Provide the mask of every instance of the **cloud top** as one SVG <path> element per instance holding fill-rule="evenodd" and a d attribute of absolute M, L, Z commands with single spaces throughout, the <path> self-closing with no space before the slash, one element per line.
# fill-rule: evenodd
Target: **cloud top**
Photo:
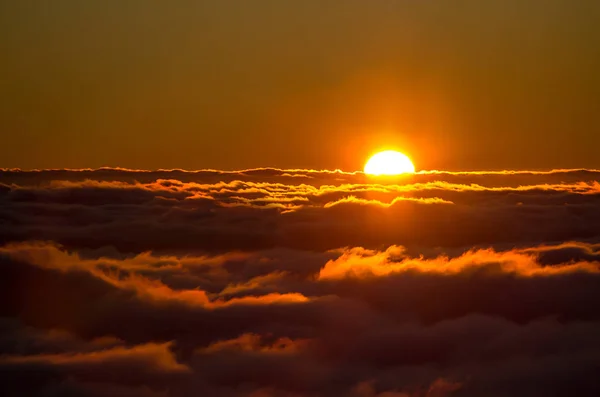
<path fill-rule="evenodd" d="M 360 173 L 268 169 L 237 172 L 138 171 L 106 169 L 94 170 L 4 171 L 0 173 L 0 380 L 7 395 L 144 396 L 292 396 L 411 397 L 505 395 L 516 396 L 572 395 L 595 396 L 600 389 L 596 374 L 600 359 L 600 206 L 597 171 L 567 170 L 548 172 L 453 173 L 433 172 L 392 179 L 369 179 Z"/>

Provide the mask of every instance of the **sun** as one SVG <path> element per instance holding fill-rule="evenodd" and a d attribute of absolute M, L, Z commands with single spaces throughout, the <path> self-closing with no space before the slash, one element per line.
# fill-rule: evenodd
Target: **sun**
<path fill-rule="evenodd" d="M 367 162 L 364 168 L 364 173 L 372 175 L 395 175 L 407 173 L 415 173 L 415 168 L 411 160 L 405 155 L 399 152 L 392 150 L 386 150 L 378 153 L 372 156 Z"/>

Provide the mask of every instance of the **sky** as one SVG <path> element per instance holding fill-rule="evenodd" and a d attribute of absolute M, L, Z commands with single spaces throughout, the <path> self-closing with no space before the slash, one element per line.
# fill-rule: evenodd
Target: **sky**
<path fill-rule="evenodd" d="M 0 6 L 0 90 L 1 167 L 27 169 L 121 167 L 137 169 L 243 169 L 263 167 L 360 170 L 368 156 L 381 149 L 396 149 L 407 153 L 420 169 L 473 170 L 577 168 L 599 168 L 600 120 L 600 27 L 600 3 L 594 0 L 500 0 L 416 1 L 402 0 L 288 1 L 266 0 L 242 1 L 69 1 L 1 1 Z"/>

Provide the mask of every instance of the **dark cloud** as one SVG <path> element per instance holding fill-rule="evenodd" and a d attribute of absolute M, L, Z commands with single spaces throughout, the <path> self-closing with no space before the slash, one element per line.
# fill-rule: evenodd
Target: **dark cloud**
<path fill-rule="evenodd" d="M 370 178 L 361 173 L 306 171 L 285 171 L 270 169 L 235 172 L 205 171 L 163 171 L 149 172 L 106 169 L 74 171 L 3 171 L 0 175 L 5 184 L 0 194 L 0 241 L 53 240 L 73 249 L 104 249 L 111 246 L 122 252 L 164 251 L 177 252 L 226 252 L 234 250 L 248 251 L 275 248 L 326 250 L 346 246 L 378 248 L 399 244 L 418 251 L 431 247 L 453 248 L 480 245 L 522 245 L 571 240 L 590 240 L 600 235 L 600 224 L 598 172 L 582 170 L 541 173 L 530 172 L 472 173 L 425 173 L 402 177 Z"/>
<path fill-rule="evenodd" d="M 135 171 L 109 169 L 73 171 L 2 171 L 0 197 L 0 379 L 3 396 L 178 396 L 203 395 L 228 397 L 321 396 L 383 397 L 498 396 L 599 395 L 600 383 L 595 375 L 600 368 L 600 204 L 596 171 L 469 173 L 427 173 L 399 178 L 370 179 L 360 173 L 265 169 L 236 172 Z"/>

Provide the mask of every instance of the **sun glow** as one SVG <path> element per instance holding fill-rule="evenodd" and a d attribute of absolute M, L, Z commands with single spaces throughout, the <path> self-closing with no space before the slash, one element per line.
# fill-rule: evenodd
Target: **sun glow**
<path fill-rule="evenodd" d="M 367 162 L 364 168 L 364 173 L 372 175 L 395 175 L 407 173 L 415 173 L 415 168 L 411 160 L 405 155 L 399 152 L 392 150 L 388 150 L 386 151 L 380 152 L 372 156 Z"/>

